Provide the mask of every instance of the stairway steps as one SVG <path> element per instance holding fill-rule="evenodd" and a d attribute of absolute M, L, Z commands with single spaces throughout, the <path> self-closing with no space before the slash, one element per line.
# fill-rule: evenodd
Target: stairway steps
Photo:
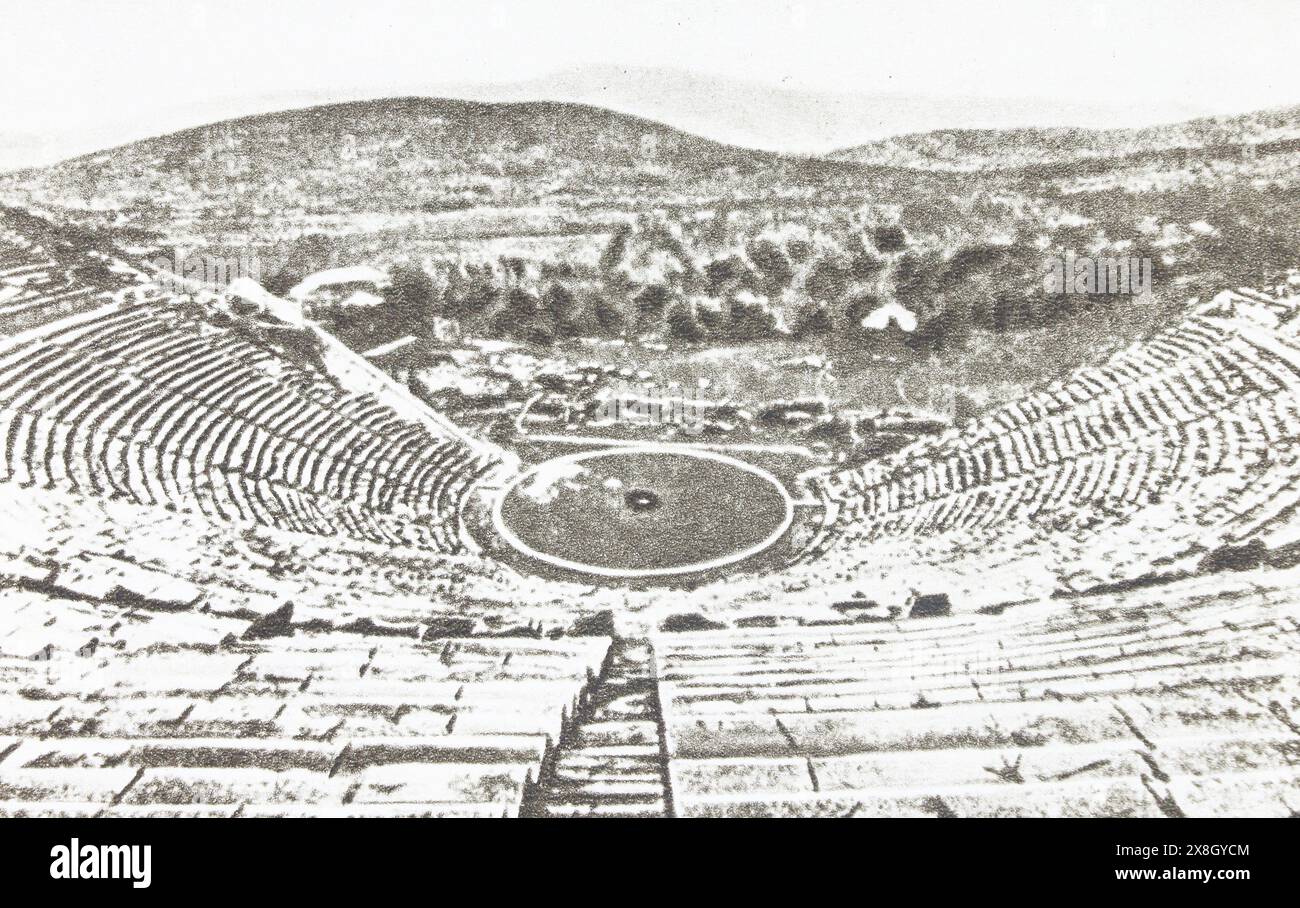
<path fill-rule="evenodd" d="M 604 817 L 613 818 L 661 818 L 666 814 L 663 802 L 641 804 L 637 803 L 620 803 L 607 801 L 598 804 L 594 803 L 581 804 L 560 802 L 547 804 L 542 808 L 544 816 L 560 818 Z"/>
<path fill-rule="evenodd" d="M 643 758 L 658 761 L 660 757 L 660 748 L 657 742 L 637 744 L 609 744 L 597 746 L 585 746 L 579 749 L 564 752 L 565 756 L 572 755 L 580 755 L 586 758 L 597 759 L 620 758 Z"/>
<path fill-rule="evenodd" d="M 593 684 L 558 749 L 548 761 L 524 811 L 527 816 L 558 817 L 665 817 L 671 812 L 661 731 L 662 723 L 656 682 L 652 675 L 653 658 L 649 645 L 643 641 L 615 640 L 601 677 Z"/>
<path fill-rule="evenodd" d="M 625 721 L 634 720 L 645 715 L 649 698 L 647 694 L 640 693 L 619 698 L 610 704 L 599 707 L 593 711 L 593 718 L 599 721 Z"/>
<path fill-rule="evenodd" d="M 662 800 L 662 783 L 658 777 L 653 778 L 629 778 L 597 780 L 579 782 L 561 783 L 556 786 L 557 794 L 563 794 L 574 800 L 580 800 L 591 797 L 613 796 L 638 800 Z"/>
<path fill-rule="evenodd" d="M 579 763 L 568 761 L 555 767 L 555 775 L 558 782 L 569 784 L 574 784 L 605 781 L 652 779 L 656 784 L 661 784 L 661 773 L 657 763 L 649 763 L 638 760 L 613 762 L 601 760 L 589 763 Z"/>
<path fill-rule="evenodd" d="M 640 721 L 604 721 L 582 725 L 578 733 L 578 748 L 588 745 L 603 746 L 626 744 L 650 745 L 658 740 L 658 728 L 654 722 Z"/>

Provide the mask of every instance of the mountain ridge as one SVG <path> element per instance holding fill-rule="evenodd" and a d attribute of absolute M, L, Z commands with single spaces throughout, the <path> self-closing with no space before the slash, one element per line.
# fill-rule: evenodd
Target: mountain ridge
<path fill-rule="evenodd" d="M 542 100 L 586 104 L 640 117 L 726 144 L 788 154 L 820 156 L 887 137 L 944 128 L 986 128 L 1125 125 L 1181 120 L 1210 112 L 1175 102 L 1145 107 L 1133 102 L 1109 105 L 1041 98 L 987 98 L 810 88 L 741 79 L 669 67 L 637 67 L 595 64 L 559 69 L 534 77 L 502 82 L 419 82 L 361 85 L 327 91 L 292 90 L 268 94 L 199 99 L 187 106 L 131 113 L 128 120 L 79 124 L 65 129 L 36 131 L 18 126 L 0 134 L 0 172 L 47 166 L 91 153 L 218 122 L 286 110 L 388 98 L 420 96 L 507 103 Z"/>
<path fill-rule="evenodd" d="M 558 100 L 587 103 L 652 119 L 717 141 L 788 154 L 824 156 L 841 147 L 883 137 L 945 127 L 1087 126 L 1149 119 L 1153 112 L 1134 105 L 1108 105 L 1040 98 L 986 98 L 786 87 L 672 68 L 593 65 L 559 70 L 536 78 L 500 83 L 433 83 L 423 88 L 430 94 L 479 100 Z M 1154 116 L 1157 121 L 1182 119 L 1194 112 L 1180 106 L 1165 105 Z"/>
<path fill-rule="evenodd" d="M 1078 127 L 991 129 L 946 129 L 900 135 L 874 142 L 836 150 L 827 155 L 831 159 L 876 165 L 961 170 L 1000 169 L 1042 164 L 1065 164 L 1075 161 L 1123 158 L 1143 154 L 1198 150 L 1216 146 L 1257 145 L 1300 139 L 1300 104 L 1220 116 L 1201 117 L 1155 126 L 1095 129 Z"/>

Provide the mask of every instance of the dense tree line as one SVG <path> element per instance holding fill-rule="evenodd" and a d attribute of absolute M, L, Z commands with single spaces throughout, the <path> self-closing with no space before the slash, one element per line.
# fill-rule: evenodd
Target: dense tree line
<path fill-rule="evenodd" d="M 733 343 L 771 337 L 825 335 L 856 342 L 908 346 L 922 353 L 964 348 L 973 331 L 1008 332 L 1049 325 L 1098 305 L 1117 304 L 1111 296 L 1044 291 L 1044 261 L 1069 254 L 1114 254 L 1151 259 L 1163 283 L 1177 275 L 1168 252 L 1148 236 L 1116 243 L 1094 224 L 1031 230 L 1022 211 L 997 213 L 999 203 L 981 198 L 971 202 L 990 229 L 972 231 L 956 216 L 944 233 L 911 231 L 905 206 L 894 214 L 836 215 L 810 225 L 784 219 L 760 223 L 736 217 L 723 205 L 706 218 L 677 220 L 645 215 L 610 232 L 594 261 L 580 264 L 504 256 L 495 260 L 434 262 L 429 268 L 407 263 L 394 267 L 383 310 L 366 316 L 417 329 L 437 317 L 456 320 L 468 333 L 546 345 L 581 336 L 653 336 L 680 343 Z M 320 239 L 306 237 L 283 259 L 284 268 L 268 279 L 268 289 L 280 293 L 308 271 L 303 262 L 321 259 Z M 862 323 L 873 311 L 894 301 L 916 317 L 916 329 L 909 334 L 868 329 Z M 1217 234 L 1198 245 L 1193 258 L 1241 252 Z"/>

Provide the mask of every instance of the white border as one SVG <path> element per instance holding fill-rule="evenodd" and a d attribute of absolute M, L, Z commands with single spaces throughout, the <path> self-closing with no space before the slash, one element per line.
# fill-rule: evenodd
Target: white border
<path fill-rule="evenodd" d="M 642 445 L 634 447 L 616 446 L 554 458 L 536 466 L 517 477 L 498 492 L 492 507 L 492 519 L 495 532 L 514 548 L 529 557 L 559 568 L 604 577 L 631 579 L 696 573 L 736 563 L 764 551 L 784 535 L 793 522 L 794 502 L 784 485 L 769 472 L 746 462 L 709 450 L 668 444 Z M 743 550 L 708 561 L 672 567 L 640 569 L 611 568 L 571 561 L 538 551 L 523 542 L 506 524 L 503 518 L 504 501 L 511 491 L 543 469 L 562 462 L 572 463 L 602 457 L 635 454 L 668 454 L 721 462 L 762 478 L 777 489 L 785 505 L 785 512 L 779 527 L 764 540 Z"/>

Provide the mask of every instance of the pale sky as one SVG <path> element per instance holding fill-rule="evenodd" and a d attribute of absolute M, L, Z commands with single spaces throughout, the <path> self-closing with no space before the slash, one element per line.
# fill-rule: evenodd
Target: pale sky
<path fill-rule="evenodd" d="M 302 93 L 317 99 L 416 93 L 435 83 L 522 80 L 580 64 L 667 66 L 794 88 L 934 96 L 1033 97 L 1103 103 L 1177 103 L 1187 111 L 1227 113 L 1300 102 L 1300 3 L 1295 0 L 1143 0 L 1019 0 L 883 3 L 822 0 L 318 0 L 222 0 L 190 2 L 171 0 L 6 0 L 0 32 L 0 133 L 39 136 L 129 126 L 155 132 L 205 122 L 205 113 L 220 108 L 224 115 L 268 108 L 256 100 Z"/>

